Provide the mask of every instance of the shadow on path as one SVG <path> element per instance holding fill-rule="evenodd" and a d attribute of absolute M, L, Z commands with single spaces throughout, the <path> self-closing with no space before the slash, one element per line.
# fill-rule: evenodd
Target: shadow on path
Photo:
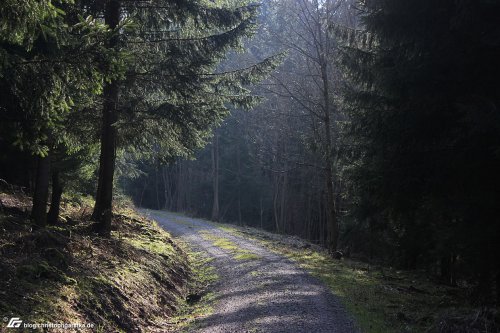
<path fill-rule="evenodd" d="M 143 214 L 155 220 L 174 236 L 186 241 L 195 251 L 202 251 L 214 258 L 213 263 L 220 278 L 213 291 L 218 295 L 218 302 L 212 314 L 198 321 L 195 328 L 190 328 L 190 332 L 212 333 L 225 332 L 261 332 L 276 333 L 281 332 L 342 333 L 359 332 L 355 324 L 340 302 L 339 298 L 335 296 L 317 279 L 313 277 L 286 258 L 270 252 L 255 242 L 224 231 L 214 223 L 183 216 L 179 214 L 161 211 L 141 210 Z M 243 249 L 257 255 L 260 259 L 248 260 L 237 260 L 231 252 L 217 247 L 201 233 L 207 233 L 228 239 Z"/>

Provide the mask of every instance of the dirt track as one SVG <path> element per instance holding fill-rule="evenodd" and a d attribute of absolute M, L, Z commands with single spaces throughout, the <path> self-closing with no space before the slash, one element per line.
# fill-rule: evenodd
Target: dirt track
<path fill-rule="evenodd" d="M 214 258 L 213 263 L 220 278 L 213 291 L 218 295 L 218 301 L 213 314 L 200 320 L 191 332 L 209 333 L 226 332 L 264 332 L 268 333 L 287 332 L 305 332 L 309 333 L 332 332 L 346 333 L 358 332 L 351 318 L 335 296 L 319 281 L 287 259 L 269 251 L 255 242 L 232 234 L 221 229 L 215 224 L 166 212 L 144 210 L 143 213 L 154 219 L 175 237 L 179 237 L 188 243 L 194 250 L 203 251 Z M 229 240 L 250 255 L 250 259 L 237 260 L 232 252 L 214 245 L 214 239 Z"/>

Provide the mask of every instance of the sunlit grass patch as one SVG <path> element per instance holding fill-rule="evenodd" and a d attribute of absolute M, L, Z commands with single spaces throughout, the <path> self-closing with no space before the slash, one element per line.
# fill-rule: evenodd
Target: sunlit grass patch
<path fill-rule="evenodd" d="M 249 273 L 251 274 L 249 275 L 256 277 L 258 277 L 262 275 L 262 272 L 258 271 L 253 271 Z"/>
<path fill-rule="evenodd" d="M 190 294 L 178 311 L 177 315 L 169 320 L 169 325 L 175 327 L 176 331 L 189 332 L 197 325 L 197 320 L 211 315 L 214 311 L 213 307 L 219 296 L 212 292 L 206 292 L 209 286 L 216 282 L 219 278 L 213 266 L 208 264 L 214 259 L 207 256 L 200 252 L 191 251 L 186 243 L 178 241 L 182 246 L 188 255 L 193 277 L 189 286 Z"/>
<path fill-rule="evenodd" d="M 248 260 L 257 260 L 261 257 L 247 250 L 243 249 L 235 243 L 228 239 L 214 234 L 205 230 L 203 230 L 198 233 L 202 236 L 201 237 L 212 242 L 213 245 L 217 247 L 225 250 L 231 253 L 234 259 L 243 261 Z"/>
<path fill-rule="evenodd" d="M 138 249 L 142 249 L 150 252 L 166 256 L 172 255 L 175 251 L 172 246 L 172 245 L 168 243 L 163 240 L 158 239 L 154 239 L 143 237 L 137 237 L 135 238 L 125 238 L 124 240 L 131 245 Z"/>
<path fill-rule="evenodd" d="M 255 254 L 251 253 L 241 253 L 239 254 L 234 256 L 235 259 L 240 260 L 257 260 L 261 258 L 261 257 Z"/>
<path fill-rule="evenodd" d="M 238 252 L 239 250 L 238 246 L 234 243 L 228 240 L 228 239 L 221 238 L 213 241 L 213 244 L 218 247 L 229 251 L 233 251 Z"/>

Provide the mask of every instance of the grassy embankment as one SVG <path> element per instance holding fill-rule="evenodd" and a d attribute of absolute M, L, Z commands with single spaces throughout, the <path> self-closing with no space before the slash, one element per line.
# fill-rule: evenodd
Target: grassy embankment
<path fill-rule="evenodd" d="M 277 235 L 250 228 L 243 228 L 226 225 L 217 225 L 222 229 L 242 237 L 256 240 L 270 250 L 286 256 L 323 281 L 342 301 L 358 323 L 364 333 L 419 332 L 486 332 L 490 328 L 497 328 L 498 317 L 492 317 L 496 312 L 485 312 L 480 309 L 474 309 L 467 301 L 467 290 L 440 284 L 417 272 L 410 272 L 372 265 L 347 259 L 341 260 L 332 259 L 327 252 L 315 246 L 291 237 Z"/>
<path fill-rule="evenodd" d="M 192 300 L 199 300 L 203 289 L 217 277 L 207 266 L 206 261 L 198 254 L 189 252 L 186 246 L 175 241 L 155 223 L 140 216 L 127 206 L 118 207 L 114 215 L 112 237 L 106 240 L 93 233 L 89 218 L 91 202 L 64 202 L 62 209 L 62 222 L 42 230 L 35 230 L 28 220 L 30 199 L 21 193 L 2 192 L 0 197 L 2 203 L 0 213 L 0 312 L 5 318 L 20 317 L 23 323 L 93 323 L 95 329 L 82 331 L 103 332 L 163 332 L 187 325 L 194 317 L 205 314 L 210 311 L 208 303 L 202 301 L 200 306 L 192 306 Z M 1 323 L 0 331 L 7 331 L 5 323 Z M 50 329 L 51 332 L 65 331 L 62 329 Z"/>

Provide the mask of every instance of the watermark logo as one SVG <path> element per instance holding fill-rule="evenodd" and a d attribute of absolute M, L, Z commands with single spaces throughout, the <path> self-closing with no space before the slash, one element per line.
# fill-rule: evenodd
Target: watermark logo
<path fill-rule="evenodd" d="M 13 317 L 9 319 L 8 317 L 4 317 L 3 319 L 6 324 L 7 322 L 7 328 L 21 328 L 25 329 L 38 330 L 43 329 L 44 331 L 47 329 L 52 329 L 75 330 L 87 328 L 93 329 L 95 327 L 94 323 L 83 323 L 79 322 L 71 323 L 61 323 L 63 322 L 55 323 L 51 322 L 39 323 L 26 322 L 22 320 L 18 317 Z"/>
<path fill-rule="evenodd" d="M 9 321 L 7 325 L 7 328 L 19 328 L 21 326 L 22 322 L 22 320 L 18 317 L 12 317 Z"/>

